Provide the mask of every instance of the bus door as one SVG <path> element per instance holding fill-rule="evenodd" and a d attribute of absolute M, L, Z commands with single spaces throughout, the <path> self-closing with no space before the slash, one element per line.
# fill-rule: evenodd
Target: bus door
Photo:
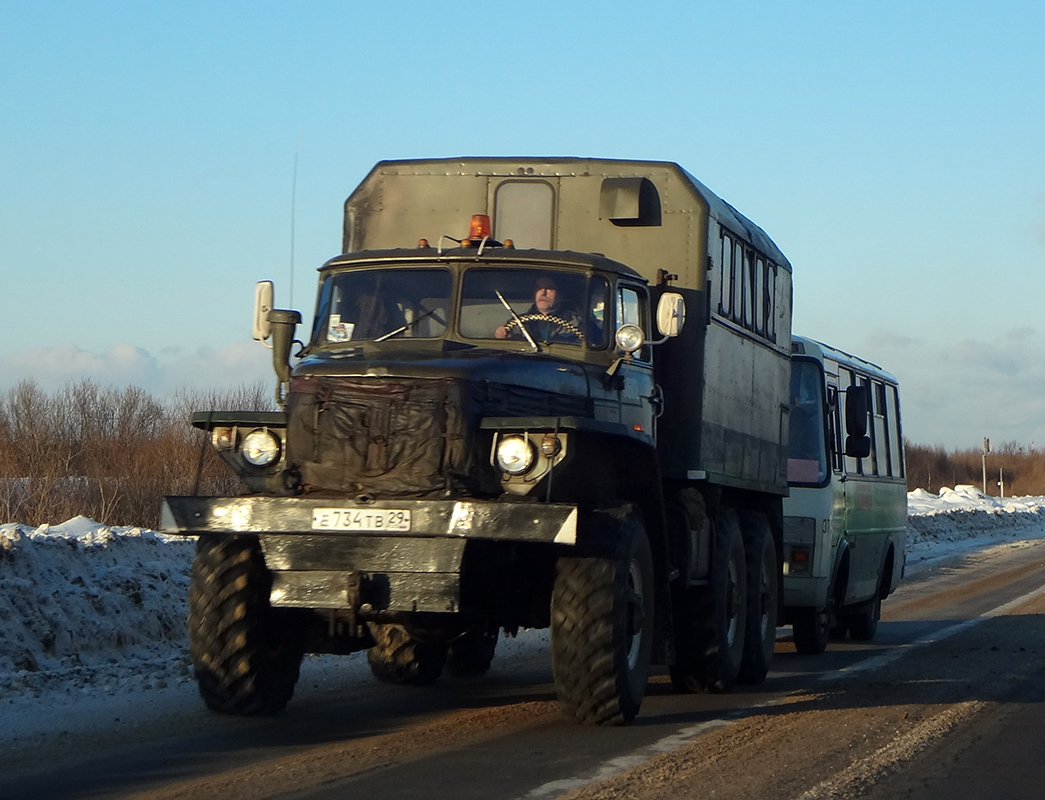
<path fill-rule="evenodd" d="M 845 604 L 861 602 L 875 596 L 885 541 L 888 535 L 876 511 L 877 469 L 871 429 L 869 425 L 871 393 L 869 380 L 844 367 L 839 367 L 839 392 L 840 422 L 845 426 L 842 430 L 844 473 L 845 536 L 849 545 L 850 561 L 849 585 L 846 592 Z"/>

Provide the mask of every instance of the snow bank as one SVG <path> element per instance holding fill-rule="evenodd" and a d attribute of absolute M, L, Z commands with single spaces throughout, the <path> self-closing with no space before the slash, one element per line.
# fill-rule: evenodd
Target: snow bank
<path fill-rule="evenodd" d="M 1045 497 L 996 498 L 984 495 L 979 489 L 969 485 L 959 485 L 952 489 L 945 486 L 937 496 L 922 489 L 916 489 L 908 494 L 908 562 L 940 557 L 961 549 L 973 549 L 1014 540 L 1045 537 Z"/>
<path fill-rule="evenodd" d="M 155 685 L 189 672 L 184 653 L 187 592 L 194 541 L 135 528 L 109 528 L 80 516 L 60 525 L 34 528 L 16 524 L 0 525 L 0 695 L 75 688 L 91 684 L 115 688 L 130 681 L 142 686 Z"/>
<path fill-rule="evenodd" d="M 80 516 L 61 525 L 33 528 L 16 524 L 0 525 L 0 703 L 51 695 L 114 694 L 153 689 L 191 680 L 185 633 L 186 603 L 194 540 L 133 528 L 108 528 Z M 1045 497 L 988 498 L 972 486 L 957 486 L 934 495 L 919 489 L 908 494 L 908 563 L 926 562 L 950 554 L 1015 540 L 1045 537 Z"/>

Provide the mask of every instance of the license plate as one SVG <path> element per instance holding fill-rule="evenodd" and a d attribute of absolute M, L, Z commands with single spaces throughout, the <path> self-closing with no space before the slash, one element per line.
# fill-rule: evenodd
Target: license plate
<path fill-rule="evenodd" d="M 411 530 L 411 510 L 372 508 L 362 509 L 326 508 L 315 508 L 312 515 L 312 530 L 354 531 L 377 532 L 384 531 L 394 531 L 398 532 Z"/>

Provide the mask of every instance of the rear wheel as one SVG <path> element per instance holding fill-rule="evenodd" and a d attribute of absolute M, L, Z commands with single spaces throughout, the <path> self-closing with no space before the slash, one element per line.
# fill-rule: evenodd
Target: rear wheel
<path fill-rule="evenodd" d="M 498 629 L 477 628 L 463 634 L 450 643 L 446 670 L 455 677 L 467 678 L 478 677 L 489 671 L 494 655 L 498 639 Z"/>
<path fill-rule="evenodd" d="M 709 581 L 708 585 L 688 590 L 681 596 L 676 616 L 676 662 L 670 670 L 673 686 L 680 691 L 728 692 L 736 683 L 742 664 L 747 625 L 747 570 L 743 540 L 736 513 L 731 509 L 722 509 L 715 515 Z"/>
<path fill-rule="evenodd" d="M 366 652 L 372 674 L 381 681 L 394 684 L 419 686 L 432 684 L 440 677 L 447 658 L 447 646 L 440 642 L 425 641 L 417 638 L 401 624 L 387 624 L 369 623 L 369 629 L 376 644 Z"/>
<path fill-rule="evenodd" d="M 654 581 L 651 550 L 639 513 L 630 507 L 612 512 L 594 512 L 590 521 L 595 538 L 616 537 L 618 556 L 614 558 L 560 558 L 557 563 L 551 606 L 551 643 L 554 680 L 561 707 L 568 716 L 584 724 L 626 724 L 636 717 L 646 690 L 652 649 Z"/>
<path fill-rule="evenodd" d="M 871 641 L 875 637 L 881 613 L 881 593 L 876 593 L 873 599 L 867 603 L 859 613 L 847 615 L 846 619 L 852 639 L 856 641 Z"/>
<path fill-rule="evenodd" d="M 272 608 L 269 601 L 271 579 L 256 539 L 248 537 L 200 536 L 190 578 L 188 623 L 190 652 L 201 697 L 209 708 L 218 712 L 248 716 L 272 715 L 283 710 L 293 694 L 303 656 L 300 631 L 292 611 Z"/>
<path fill-rule="evenodd" d="M 746 554 L 747 608 L 747 624 L 742 661 L 737 682 L 753 685 L 763 683 L 775 650 L 778 601 L 779 577 L 776 548 L 768 521 L 763 513 L 756 512 L 744 512 L 740 516 Z"/>
<path fill-rule="evenodd" d="M 802 654 L 813 655 L 823 653 L 827 646 L 831 627 L 829 617 L 826 611 L 808 607 L 801 607 L 793 610 L 792 625 L 794 640 L 797 651 Z"/>

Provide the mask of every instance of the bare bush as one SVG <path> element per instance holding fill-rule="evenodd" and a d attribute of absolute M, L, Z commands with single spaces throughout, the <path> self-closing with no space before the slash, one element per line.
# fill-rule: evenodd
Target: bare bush
<path fill-rule="evenodd" d="M 60 522 L 80 514 L 105 524 L 156 526 L 161 499 L 167 495 L 196 493 L 222 495 L 242 492 L 242 483 L 213 452 L 206 433 L 193 428 L 188 420 L 195 410 L 272 410 L 262 387 L 240 387 L 225 394 L 181 392 L 164 405 L 138 387 L 102 388 L 87 380 L 72 384 L 49 396 L 32 381 L 24 381 L 0 398 L 0 520 L 35 525 Z"/>

